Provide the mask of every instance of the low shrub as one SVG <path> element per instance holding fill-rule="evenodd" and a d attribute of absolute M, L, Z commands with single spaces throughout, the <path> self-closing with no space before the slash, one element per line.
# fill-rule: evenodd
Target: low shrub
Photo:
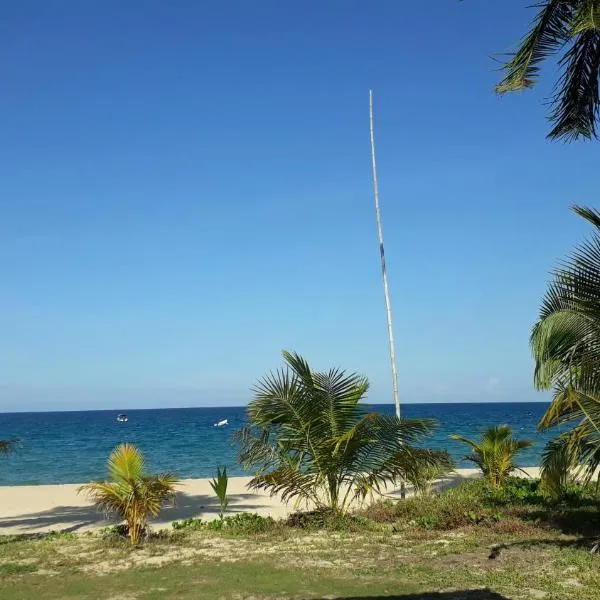
<path fill-rule="evenodd" d="M 226 517 L 221 521 L 223 530 L 231 531 L 237 533 L 262 533 L 273 529 L 277 523 L 272 517 L 264 517 L 254 513 L 239 513 L 235 515 Z"/>
<path fill-rule="evenodd" d="M 541 490 L 539 480 L 508 477 L 502 489 L 492 489 L 485 480 L 468 481 L 439 494 L 393 502 L 388 500 L 374 504 L 360 514 L 376 522 L 418 526 L 427 529 L 450 529 L 471 525 L 483 525 L 490 526 L 507 521 L 506 530 L 519 530 L 518 520 L 527 528 L 533 523 L 554 527 L 571 532 L 583 530 L 587 523 L 588 528 L 597 523 L 600 531 L 600 515 L 598 511 L 598 500 L 593 487 L 578 485 L 571 486 L 557 504 L 550 500 Z"/>
<path fill-rule="evenodd" d="M 118 525 L 104 527 L 100 532 L 101 537 L 105 539 L 125 538 L 129 538 L 129 527 L 125 524 L 120 524 Z"/>
<path fill-rule="evenodd" d="M 277 525 L 276 521 L 270 517 L 264 517 L 254 513 L 240 513 L 209 521 L 196 518 L 191 518 L 173 522 L 172 527 L 176 530 L 185 530 L 192 531 L 196 530 L 217 531 L 225 531 L 233 533 L 263 533 L 272 529 Z"/>
<path fill-rule="evenodd" d="M 348 531 L 356 531 L 377 528 L 377 524 L 371 519 L 364 516 L 359 516 L 339 513 L 328 509 L 321 509 L 312 511 L 291 513 L 285 523 L 288 527 L 309 530 Z"/>
<path fill-rule="evenodd" d="M 176 521 L 172 522 L 173 529 L 178 530 L 200 530 L 206 528 L 207 523 L 201 519 L 197 518 L 189 518 L 184 520 Z"/>

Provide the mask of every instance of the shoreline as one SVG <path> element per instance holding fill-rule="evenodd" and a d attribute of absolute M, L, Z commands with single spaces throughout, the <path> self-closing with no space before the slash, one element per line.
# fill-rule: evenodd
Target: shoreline
<path fill-rule="evenodd" d="M 105 515 L 96 508 L 84 494 L 78 494 L 78 489 L 82 484 L 68 484 L 9 486 L 0 486 L 0 535 L 38 534 L 53 531 L 80 532 L 97 530 L 114 524 L 119 521 L 107 519 Z M 217 499 L 210 485 L 211 478 L 182 480 L 178 483 L 175 505 L 163 509 L 157 519 L 149 521 L 153 529 L 171 528 L 172 521 L 190 518 L 209 520 L 218 518 L 219 507 Z M 246 489 L 251 477 L 230 477 L 228 486 L 229 506 L 227 511 L 229 515 L 241 512 L 251 512 L 277 519 L 286 517 L 297 509 L 293 501 L 285 505 L 279 497 Z M 433 484 L 433 489 L 440 490 L 455 486 L 464 481 L 482 476 L 478 469 L 458 469 Z M 523 467 L 530 478 L 539 476 L 539 467 Z M 399 498 L 399 489 L 390 489 L 382 496 L 389 499 Z M 514 475 L 524 475 L 518 471 Z M 412 491 L 408 485 L 409 496 Z"/>

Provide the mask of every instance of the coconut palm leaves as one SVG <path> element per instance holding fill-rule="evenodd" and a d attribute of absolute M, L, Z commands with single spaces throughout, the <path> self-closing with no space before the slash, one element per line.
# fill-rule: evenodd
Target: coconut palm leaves
<path fill-rule="evenodd" d="M 165 501 L 174 497 L 174 487 L 177 481 L 173 475 L 166 473 L 154 476 L 145 474 L 143 453 L 134 446 L 127 444 L 121 444 L 113 451 L 108 460 L 109 481 L 101 482 L 92 482 L 81 487 L 80 491 L 86 492 L 98 506 L 105 510 L 116 514 L 126 521 L 130 538 L 132 545 L 136 545 L 139 541 L 141 534 L 145 531 L 148 517 L 158 515 Z"/>
<path fill-rule="evenodd" d="M 451 439 L 465 443 L 471 448 L 471 453 L 464 459 L 476 464 L 481 470 L 493 489 L 500 489 L 511 472 L 518 468 L 514 461 L 517 454 L 522 450 L 531 446 L 533 442 L 526 440 L 516 440 L 512 435 L 511 428 L 505 425 L 488 428 L 477 442 L 459 435 L 451 435 Z"/>
<path fill-rule="evenodd" d="M 551 405 L 540 423 L 540 428 L 545 429 L 562 424 L 568 425 L 570 429 L 547 447 L 543 462 L 543 480 L 547 488 L 556 496 L 576 471 L 579 476 L 589 477 L 600 463 L 600 212 L 575 206 L 575 211 L 595 227 L 592 238 L 579 246 L 555 273 L 543 303 L 539 319 L 533 328 L 531 344 L 536 364 L 534 377 L 536 386 L 543 390 L 554 389 Z"/>
<path fill-rule="evenodd" d="M 562 72 L 555 87 L 549 118 L 553 125 L 548 137 L 555 139 L 574 140 L 581 137 L 586 138 L 597 137 L 597 125 L 600 107 L 599 87 L 600 63 L 600 0 L 545 0 L 535 5 L 538 10 L 538 14 L 517 50 L 503 66 L 504 77 L 496 89 L 501 94 L 533 87 L 539 78 L 542 63 L 552 55 L 559 55 L 558 64 Z"/>
<path fill-rule="evenodd" d="M 401 478 L 409 479 L 416 469 L 425 465 L 450 465 L 450 459 L 446 453 L 417 448 L 411 444 L 422 441 L 434 428 L 434 422 L 426 419 L 410 420 L 368 412 L 362 402 L 368 389 L 367 378 L 336 369 L 325 372 L 314 372 L 300 355 L 283 352 L 286 367 L 263 378 L 255 388 L 255 395 L 248 407 L 249 426 L 236 434 L 240 447 L 240 461 L 247 468 L 258 467 L 258 474 L 250 481 L 250 487 L 281 495 L 284 500 L 309 501 L 316 506 L 344 512 L 355 498 L 381 491 L 387 484 L 396 482 Z"/>

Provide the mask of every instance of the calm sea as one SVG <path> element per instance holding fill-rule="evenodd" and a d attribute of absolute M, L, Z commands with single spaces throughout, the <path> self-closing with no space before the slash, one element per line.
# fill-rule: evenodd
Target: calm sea
<path fill-rule="evenodd" d="M 224 408 L 195 408 L 127 411 L 128 423 L 117 423 L 115 411 L 58 412 L 50 413 L 0 413 L 0 438 L 20 438 L 21 445 L 16 455 L 0 459 L 0 485 L 84 482 L 105 477 L 107 455 L 119 442 L 130 442 L 139 446 L 146 455 L 149 471 L 173 471 L 182 478 L 196 478 L 212 476 L 217 465 L 226 465 L 230 474 L 244 474 L 235 461 L 236 450 L 231 441 L 232 433 L 245 423 L 245 407 Z M 473 437 L 488 426 L 505 423 L 511 426 L 518 437 L 533 440 L 535 445 L 523 453 L 519 461 L 523 467 L 537 464 L 545 442 L 552 435 L 537 433 L 536 426 L 547 405 L 543 403 L 483 403 L 479 404 L 404 404 L 403 417 L 433 417 L 439 421 L 439 427 L 428 446 L 448 450 L 459 464 L 466 450 L 462 445 L 447 439 L 450 434 L 457 433 Z M 376 405 L 372 409 L 385 413 L 393 413 L 393 405 Z M 214 428 L 214 422 L 228 418 L 229 427 Z"/>

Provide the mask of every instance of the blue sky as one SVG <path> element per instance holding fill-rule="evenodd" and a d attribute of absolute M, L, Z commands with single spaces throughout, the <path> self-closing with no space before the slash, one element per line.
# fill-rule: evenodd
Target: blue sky
<path fill-rule="evenodd" d="M 390 402 L 388 352 L 371 189 L 368 135 L 368 88 L 375 89 L 378 167 L 403 401 L 522 401 L 546 398 L 532 390 L 528 338 L 551 268 L 586 232 L 586 226 L 567 209 L 572 203 L 594 204 L 598 146 L 587 142 L 568 145 L 547 142 L 544 100 L 550 93 L 549 81 L 530 93 L 500 99 L 491 92 L 498 75 L 493 57 L 514 45 L 533 14 L 522 1 L 400 3 L 396 1 L 210 1 L 26 1 L 6 4 L 0 31 L 0 132 L 0 411 L 234 404 L 245 403 L 254 380 L 280 363 L 280 349 L 298 350 L 317 367 L 337 365 L 369 375 L 372 402 Z"/>

